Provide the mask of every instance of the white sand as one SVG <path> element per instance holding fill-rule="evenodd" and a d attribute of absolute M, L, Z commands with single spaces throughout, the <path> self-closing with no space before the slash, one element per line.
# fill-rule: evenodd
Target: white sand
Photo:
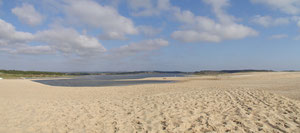
<path fill-rule="evenodd" d="M 48 132 L 76 132 L 80 133 L 85 132 L 152 132 L 289 132 L 300 133 L 300 73 L 247 73 L 245 74 L 238 74 L 218 76 L 189 77 L 179 78 L 166 78 L 179 80 L 179 83 L 137 85 L 130 86 L 116 87 L 53 87 L 44 85 L 27 80 L 0 80 L 0 132 L 5 133 L 26 132 L 30 133 L 35 132 L 47 133 Z M 155 79 L 166 80 L 162 78 L 153 78 Z"/>

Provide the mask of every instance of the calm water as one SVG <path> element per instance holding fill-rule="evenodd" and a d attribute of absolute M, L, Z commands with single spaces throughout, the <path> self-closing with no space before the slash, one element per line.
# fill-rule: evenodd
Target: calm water
<path fill-rule="evenodd" d="M 134 74 L 132 75 L 93 75 L 77 77 L 72 79 L 66 79 L 46 80 L 35 80 L 35 82 L 53 86 L 58 86 L 77 87 L 87 87 L 106 86 L 116 86 L 133 85 L 140 84 L 159 83 L 166 83 L 173 82 L 175 81 L 167 80 L 162 80 L 164 81 L 158 80 L 149 80 L 145 81 L 133 80 L 135 79 L 139 79 L 151 77 L 182 77 L 185 75 L 181 74 Z M 125 79 L 130 79 L 130 81 L 114 81 L 117 80 L 123 80 Z"/>

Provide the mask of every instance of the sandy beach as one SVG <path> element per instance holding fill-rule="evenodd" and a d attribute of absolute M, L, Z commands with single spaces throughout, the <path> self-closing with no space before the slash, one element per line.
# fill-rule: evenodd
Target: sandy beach
<path fill-rule="evenodd" d="M 59 133 L 66 132 L 83 133 L 138 132 L 168 132 L 172 133 L 191 132 L 247 132 L 245 133 L 267 132 L 300 133 L 300 73 L 294 72 L 269 72 L 267 73 L 251 73 L 227 74 L 216 76 L 199 76 L 185 77 L 153 78 L 141 79 L 146 80 L 154 79 L 157 80 L 175 80 L 179 81 L 175 83 L 151 84 L 109 87 L 57 87 L 49 86 L 34 82 L 30 80 L 23 80 L 19 79 L 13 80 L 0 80 L 0 133 L 46 133 L 50 132 Z"/>

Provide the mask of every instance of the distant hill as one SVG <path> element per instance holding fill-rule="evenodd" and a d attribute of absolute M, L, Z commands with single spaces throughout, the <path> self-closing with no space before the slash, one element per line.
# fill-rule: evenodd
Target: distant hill
<path fill-rule="evenodd" d="M 35 77 L 55 77 L 74 76 L 93 75 L 119 75 L 138 74 L 187 74 L 206 75 L 213 75 L 229 73 L 233 73 L 250 72 L 274 72 L 271 70 L 255 70 L 248 69 L 244 70 L 222 70 L 218 71 L 214 70 L 207 70 L 192 72 L 171 71 L 142 71 L 122 72 L 54 72 L 34 71 L 29 71 L 9 70 L 0 70 L 0 77 L 9 78 L 17 78 L 24 77 L 28 78 Z"/>
<path fill-rule="evenodd" d="M 187 72 L 173 71 L 133 71 L 131 72 L 72 72 L 67 74 L 72 75 L 121 75 L 136 74 L 187 74 Z"/>
<path fill-rule="evenodd" d="M 50 72 L 34 71 L 27 71 L 11 70 L 0 70 L 0 77 L 3 78 L 8 79 L 25 78 L 32 78 L 49 77 L 62 77 L 67 76 L 67 73 L 54 72 Z"/>
<path fill-rule="evenodd" d="M 23 74 L 38 75 L 66 75 L 66 73 L 54 72 L 50 72 L 36 71 L 26 71 L 12 70 L 0 70 L 0 73 L 5 74 Z"/>
<path fill-rule="evenodd" d="M 223 70 L 217 71 L 213 70 L 209 70 L 197 71 L 193 73 L 196 74 L 206 74 L 204 75 L 219 74 L 231 73 L 235 73 L 250 72 L 275 72 L 272 70 L 255 70 L 247 69 L 245 70 Z"/>

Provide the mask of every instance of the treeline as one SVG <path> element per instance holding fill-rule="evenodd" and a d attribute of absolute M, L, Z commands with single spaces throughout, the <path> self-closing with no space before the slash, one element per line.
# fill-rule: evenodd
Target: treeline
<path fill-rule="evenodd" d="M 5 74 L 11 74 L 26 75 L 62 75 L 60 76 L 64 75 L 67 75 L 67 73 L 54 72 L 50 72 L 36 71 L 28 71 L 12 70 L 0 70 L 0 73 Z"/>
<path fill-rule="evenodd" d="M 142 71 L 124 72 L 64 72 L 66 73 L 60 72 L 53 72 L 35 71 L 29 71 L 11 70 L 0 70 L 0 74 L 6 74 L 23 75 L 58 75 L 56 76 L 65 75 L 81 76 L 86 75 L 120 75 L 137 74 L 187 74 L 186 72 L 174 71 Z"/>
<path fill-rule="evenodd" d="M 137 74 L 187 74 L 187 72 L 173 71 L 133 71 L 131 72 L 72 72 L 67 74 L 70 75 L 122 75 Z"/>
<path fill-rule="evenodd" d="M 193 73 L 195 74 L 199 74 L 210 75 L 219 74 L 234 73 L 250 72 L 275 72 L 272 70 L 255 70 L 247 69 L 245 70 L 221 70 L 219 71 L 211 70 L 197 71 Z"/>
<path fill-rule="evenodd" d="M 75 76 L 88 75 L 118 75 L 137 74 L 188 74 L 207 75 L 212 75 L 219 74 L 232 73 L 251 72 L 274 72 L 271 70 L 252 70 L 248 69 L 250 70 L 222 70 L 218 71 L 214 70 L 208 70 L 192 72 L 171 71 L 142 71 L 124 72 L 65 72 L 67 73 L 61 72 L 53 72 L 35 71 L 29 71 L 11 70 L 0 70 L 0 74 L 5 74 L 24 75 L 49 75 L 60 76 L 71 75 Z"/>
<path fill-rule="evenodd" d="M 245 70 L 222 70 L 218 71 L 214 70 L 208 70 L 200 71 L 190 72 L 172 71 L 141 71 L 123 72 L 76 72 L 68 73 L 68 75 L 79 75 L 77 76 L 84 75 L 121 75 L 138 74 L 191 74 L 208 75 L 222 74 L 229 73 L 233 73 L 250 72 L 273 72 L 273 70 L 253 70 L 247 69 Z"/>
<path fill-rule="evenodd" d="M 125 74 L 123 75 L 130 74 L 186 74 L 186 72 L 174 71 L 134 71 L 132 72 L 116 72 L 104 73 L 107 75 L 121 75 Z"/>

